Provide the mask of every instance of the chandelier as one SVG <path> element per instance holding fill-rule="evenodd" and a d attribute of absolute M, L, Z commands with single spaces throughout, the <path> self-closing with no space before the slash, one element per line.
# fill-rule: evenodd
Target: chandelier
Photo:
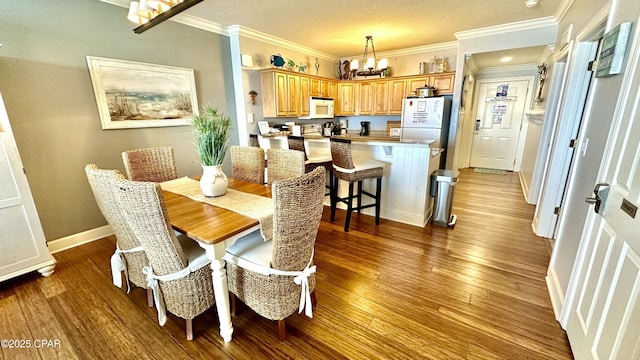
<path fill-rule="evenodd" d="M 381 59 L 378 63 L 376 56 L 373 40 L 371 35 L 367 35 L 366 38 L 365 46 L 361 64 L 359 64 L 357 59 L 352 60 L 351 67 L 352 75 L 365 77 L 370 76 L 377 76 L 381 77 L 383 73 L 387 68 L 387 59 Z M 372 57 L 369 57 L 369 42 L 371 45 Z"/>
<path fill-rule="evenodd" d="M 134 30 L 135 33 L 139 34 L 193 6 L 203 1 L 204 0 L 139 0 L 137 1 L 131 1 L 127 18 L 131 21 L 139 25 Z"/>

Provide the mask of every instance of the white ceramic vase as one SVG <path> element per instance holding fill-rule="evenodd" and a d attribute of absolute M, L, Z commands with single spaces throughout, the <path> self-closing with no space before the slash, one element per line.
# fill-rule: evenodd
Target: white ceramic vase
<path fill-rule="evenodd" d="M 228 180 L 222 169 L 222 165 L 206 166 L 203 165 L 203 174 L 200 180 L 200 186 L 202 191 L 205 196 L 210 197 L 215 197 L 220 196 L 225 194 L 228 186 Z"/>

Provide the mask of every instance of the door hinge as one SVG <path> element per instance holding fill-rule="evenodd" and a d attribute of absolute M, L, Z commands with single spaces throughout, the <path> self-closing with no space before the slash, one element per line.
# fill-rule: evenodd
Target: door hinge
<path fill-rule="evenodd" d="M 571 139 L 570 142 L 569 147 L 571 148 L 575 148 L 577 145 L 577 140 L 575 139 Z"/>
<path fill-rule="evenodd" d="M 555 207 L 554 210 L 554 215 L 559 215 L 561 210 L 561 207 Z"/>
<path fill-rule="evenodd" d="M 587 72 L 588 71 L 592 72 L 595 71 L 596 65 L 597 65 L 597 61 L 595 60 L 588 62 Z"/>
<path fill-rule="evenodd" d="M 23 168 L 23 172 L 26 176 L 26 170 L 27 169 Z"/>

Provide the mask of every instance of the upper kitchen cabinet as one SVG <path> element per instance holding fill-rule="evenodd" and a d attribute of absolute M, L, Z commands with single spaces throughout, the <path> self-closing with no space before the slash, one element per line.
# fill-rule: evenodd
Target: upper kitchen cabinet
<path fill-rule="evenodd" d="M 310 99 L 310 91 L 311 87 L 310 82 L 311 82 L 309 78 L 304 76 L 300 76 L 300 107 L 299 116 L 308 116 L 310 112 L 309 108 L 310 104 L 309 97 Z"/>
<path fill-rule="evenodd" d="M 357 84 L 357 97 L 358 101 L 357 112 L 358 115 L 373 115 L 373 101 L 374 83 L 369 81 L 358 81 Z"/>
<path fill-rule="evenodd" d="M 296 117 L 300 115 L 301 92 L 300 79 L 299 75 L 290 74 L 284 71 L 272 70 L 266 70 L 261 73 L 261 82 L 263 97 L 263 111 L 264 117 Z M 307 95 L 308 93 L 309 85 L 307 81 Z"/>
<path fill-rule="evenodd" d="M 335 100 L 336 107 L 335 112 L 335 116 L 348 116 L 356 114 L 356 101 L 355 94 L 356 82 L 337 82 L 337 96 Z"/>
<path fill-rule="evenodd" d="M 436 94 L 439 95 L 452 94 L 454 89 L 454 83 L 455 73 L 444 73 L 430 76 L 430 81 L 429 83 L 431 86 L 436 88 Z"/>
<path fill-rule="evenodd" d="M 310 96 L 334 98 L 337 96 L 337 81 L 333 80 L 323 79 L 312 77 L 310 77 Z"/>
<path fill-rule="evenodd" d="M 440 73 L 436 74 L 424 75 L 413 77 L 407 78 L 407 84 L 406 93 L 411 94 L 418 88 L 428 85 L 436 88 L 436 95 L 445 95 L 453 93 L 453 90 L 455 75 L 454 71 L 449 73 Z"/>
<path fill-rule="evenodd" d="M 384 81 L 377 81 L 373 82 L 373 115 L 384 115 L 389 114 L 389 106 L 390 102 L 389 93 L 389 85 L 390 81 L 382 80 Z"/>
<path fill-rule="evenodd" d="M 395 79 L 389 81 L 389 95 L 388 114 L 398 114 L 398 115 L 402 113 L 402 106 L 403 100 L 406 96 L 407 93 L 406 86 L 407 81 L 404 79 Z"/>

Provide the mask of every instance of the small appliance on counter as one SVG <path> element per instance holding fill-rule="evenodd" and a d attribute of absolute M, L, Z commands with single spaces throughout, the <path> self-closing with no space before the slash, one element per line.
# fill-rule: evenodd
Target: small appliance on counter
<path fill-rule="evenodd" d="M 325 122 L 323 125 L 323 131 L 322 135 L 325 136 L 340 135 L 341 131 L 340 125 L 333 122 Z"/>
<path fill-rule="evenodd" d="M 361 124 L 360 136 L 368 136 L 370 132 L 370 121 L 363 121 L 359 124 Z"/>
<path fill-rule="evenodd" d="M 322 134 L 322 125 L 320 124 L 303 124 L 305 125 L 301 125 L 301 131 L 302 135 L 316 135 L 321 136 Z"/>

